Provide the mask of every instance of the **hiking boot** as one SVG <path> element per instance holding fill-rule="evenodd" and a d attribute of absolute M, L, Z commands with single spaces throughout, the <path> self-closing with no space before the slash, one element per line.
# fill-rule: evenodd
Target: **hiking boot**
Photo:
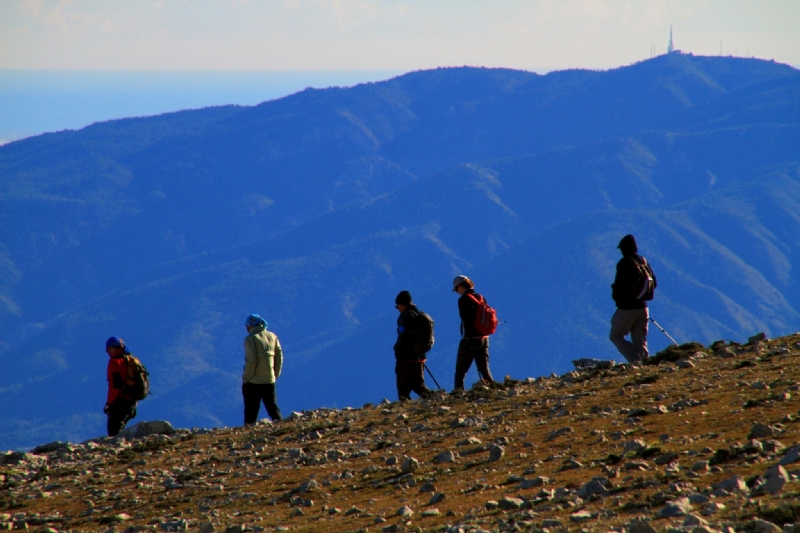
<path fill-rule="evenodd" d="M 411 398 L 407 396 L 399 396 L 399 402 L 403 403 L 412 401 L 411 400 Z"/>

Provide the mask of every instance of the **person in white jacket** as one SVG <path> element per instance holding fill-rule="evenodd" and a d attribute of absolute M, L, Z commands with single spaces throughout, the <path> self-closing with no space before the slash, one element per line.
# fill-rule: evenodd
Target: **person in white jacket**
<path fill-rule="evenodd" d="M 248 334 L 244 341 L 245 357 L 242 391 L 244 402 L 244 420 L 245 426 L 250 426 L 256 423 L 261 403 L 263 402 L 268 414 L 273 421 L 281 421 L 281 413 L 277 404 L 275 383 L 281 372 L 283 360 L 281 345 L 276 335 L 267 330 L 268 325 L 264 319 L 257 314 L 253 314 L 246 319 L 245 324 Z"/>

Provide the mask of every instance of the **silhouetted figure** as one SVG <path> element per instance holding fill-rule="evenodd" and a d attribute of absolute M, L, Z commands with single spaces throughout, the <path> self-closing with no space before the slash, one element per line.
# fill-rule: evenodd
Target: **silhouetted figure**
<path fill-rule="evenodd" d="M 464 382 L 466 375 L 474 361 L 481 379 L 489 382 L 493 381 L 489 365 L 489 337 L 478 331 L 475 325 L 479 309 L 479 302 L 483 301 L 483 297 L 474 291 L 474 284 L 467 276 L 459 275 L 453 280 L 453 292 L 457 292 L 460 296 L 458 303 L 459 315 L 461 319 L 461 329 L 462 337 L 459 344 L 456 363 L 454 386 L 455 391 L 464 390 Z"/>
<path fill-rule="evenodd" d="M 633 235 L 625 235 L 618 246 L 623 256 L 617 264 L 615 280 L 612 286 L 612 297 L 616 303 L 617 309 L 612 318 L 609 338 L 628 362 L 634 363 L 646 360 L 649 356 L 647 342 L 649 315 L 647 300 L 652 298 L 656 282 L 655 277 L 645 258 L 639 255 L 637 244 Z M 629 333 L 632 341 L 624 339 Z"/>
<path fill-rule="evenodd" d="M 120 337 L 112 336 L 106 342 L 106 351 L 110 358 L 107 367 L 108 390 L 106 402 L 103 411 L 107 416 L 107 436 L 115 436 L 123 430 L 128 422 L 136 416 L 137 401 L 131 398 L 126 390 L 129 374 L 128 362 L 124 356 L 132 354 Z"/>
<path fill-rule="evenodd" d="M 397 340 L 394 346 L 396 362 L 395 370 L 398 395 L 400 402 L 410 400 L 410 395 L 412 391 L 422 397 L 428 397 L 431 392 L 426 386 L 424 380 L 424 367 L 426 360 L 426 352 L 421 352 L 417 338 L 420 315 L 419 309 L 413 304 L 411 294 L 407 291 L 400 291 L 395 300 L 395 307 L 400 313 L 397 320 Z"/>
<path fill-rule="evenodd" d="M 281 345 L 276 335 L 268 330 L 266 321 L 257 314 L 253 314 L 246 319 L 245 324 L 248 334 L 244 341 L 245 359 L 242 390 L 244 402 L 244 423 L 247 427 L 256 423 L 262 401 L 272 421 L 281 421 L 281 414 L 276 401 L 276 381 L 281 372 L 283 360 Z"/>

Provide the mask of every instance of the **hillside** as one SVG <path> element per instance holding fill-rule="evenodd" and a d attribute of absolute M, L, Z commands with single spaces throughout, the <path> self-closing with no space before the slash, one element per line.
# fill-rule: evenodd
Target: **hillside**
<path fill-rule="evenodd" d="M 241 417 L 239 386 L 244 317 L 257 311 L 280 337 L 287 358 L 278 393 L 284 411 L 358 405 L 394 395 L 392 346 L 395 334 L 394 295 L 405 288 L 437 322 L 437 342 L 428 365 L 443 385 L 450 387 L 459 327 L 450 281 L 459 272 L 471 276 L 505 323 L 492 339 L 492 368 L 499 375 L 540 375 L 565 372 L 576 357 L 620 358 L 606 337 L 613 304 L 609 296 L 619 237 L 634 232 L 660 280 L 652 315 L 681 341 L 744 340 L 753 330 L 781 336 L 798 330 L 800 290 L 795 268 L 800 262 L 800 72 L 768 61 L 671 55 L 604 72 L 566 71 L 543 75 L 500 69 L 453 68 L 410 73 L 384 82 L 300 93 L 251 107 L 230 106 L 108 122 L 0 146 L 0 355 L 6 363 L 0 381 L 0 448 L 26 449 L 52 439 L 80 441 L 101 431 L 105 383 L 103 342 L 109 335 L 121 335 L 152 372 L 154 396 L 141 412 L 147 418 L 168 418 L 181 427 L 235 425 Z M 655 331 L 650 337 L 653 352 L 666 347 L 667 339 Z"/>
<path fill-rule="evenodd" d="M 479 384 L 465 393 L 403 403 L 385 401 L 358 409 L 316 409 L 294 414 L 276 425 L 264 420 L 254 428 L 178 429 L 156 422 L 131 428 L 129 438 L 100 438 L 81 444 L 53 442 L 28 453 L 10 452 L 0 456 L 0 528 L 100 531 L 116 528 L 128 531 L 370 531 L 691 531 L 795 532 L 785 525 L 800 522 L 800 436 L 797 392 L 800 387 L 800 333 L 787 337 L 743 345 L 718 342 L 709 348 L 695 343 L 665 350 L 642 367 L 625 365 L 579 370 L 547 378 L 509 379 L 492 389 Z"/>

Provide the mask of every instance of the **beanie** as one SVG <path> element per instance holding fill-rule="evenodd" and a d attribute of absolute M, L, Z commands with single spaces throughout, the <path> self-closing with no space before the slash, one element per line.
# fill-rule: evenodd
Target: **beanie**
<path fill-rule="evenodd" d="M 265 328 L 268 327 L 267 322 L 261 317 L 257 314 L 252 314 L 246 318 L 245 325 L 248 327 L 255 327 L 262 324 Z"/>
<path fill-rule="evenodd" d="M 120 347 L 124 349 L 125 345 L 124 341 L 120 338 L 116 336 L 111 336 L 106 342 L 106 349 L 110 348 L 111 347 Z"/>
<path fill-rule="evenodd" d="M 405 306 L 411 305 L 412 301 L 412 297 L 409 291 L 401 291 L 397 296 L 395 300 L 396 305 L 407 305 Z"/>
<path fill-rule="evenodd" d="M 124 354 L 128 355 L 131 354 L 130 349 L 126 346 L 124 341 L 120 338 L 116 336 L 111 336 L 106 342 L 106 349 L 113 347 L 117 347 L 122 348 Z"/>
<path fill-rule="evenodd" d="M 638 247 L 635 239 L 633 235 L 629 234 L 622 238 L 618 245 L 618 247 L 624 255 L 633 254 L 638 253 Z"/>

